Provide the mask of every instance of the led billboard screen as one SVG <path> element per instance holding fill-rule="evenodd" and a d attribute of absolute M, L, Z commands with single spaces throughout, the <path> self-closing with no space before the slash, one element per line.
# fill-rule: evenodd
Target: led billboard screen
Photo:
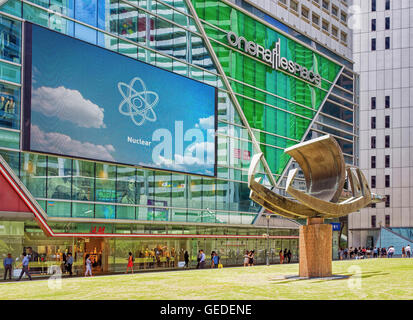
<path fill-rule="evenodd" d="M 24 93 L 23 124 L 23 150 L 59 155 L 203 175 L 214 176 L 216 172 L 216 88 L 174 73 L 44 28 L 30 23 L 25 23 Z"/>

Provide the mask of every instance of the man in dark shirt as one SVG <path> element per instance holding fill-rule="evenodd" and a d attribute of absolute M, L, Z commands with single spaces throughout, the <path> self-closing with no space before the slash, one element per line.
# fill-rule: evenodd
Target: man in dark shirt
<path fill-rule="evenodd" d="M 4 270 L 4 280 L 6 280 L 7 276 L 7 272 L 9 272 L 9 278 L 11 281 L 11 276 L 12 270 L 13 260 L 10 253 L 8 253 L 8 257 L 3 260 Z"/>

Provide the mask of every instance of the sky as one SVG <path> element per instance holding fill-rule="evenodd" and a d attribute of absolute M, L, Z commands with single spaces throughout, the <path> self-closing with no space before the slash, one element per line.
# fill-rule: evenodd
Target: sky
<path fill-rule="evenodd" d="M 32 54 L 31 150 L 36 151 L 136 165 L 207 175 L 214 175 L 215 146 L 214 141 L 215 111 L 215 88 L 193 80 L 149 65 L 46 29 L 33 24 Z M 175 126 L 182 123 L 183 133 L 189 135 L 186 142 L 178 136 L 178 141 L 182 141 L 184 153 L 175 155 Z M 146 118 L 138 114 L 131 117 L 129 105 L 134 105 L 133 111 L 147 109 Z M 149 146 L 128 142 L 128 136 L 150 142 Z M 204 151 L 204 156 L 196 158 L 195 149 Z M 163 142 L 166 149 L 172 147 L 170 156 L 159 144 Z M 161 136 L 158 141 L 153 141 L 154 132 Z M 190 133 L 195 133 L 198 137 L 196 142 Z"/>

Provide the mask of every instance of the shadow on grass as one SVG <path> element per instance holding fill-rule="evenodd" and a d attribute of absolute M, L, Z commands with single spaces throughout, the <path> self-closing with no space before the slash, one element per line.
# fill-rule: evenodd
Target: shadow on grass
<path fill-rule="evenodd" d="M 306 281 L 311 280 L 311 283 L 317 284 L 318 283 L 322 283 L 332 281 L 343 280 L 347 280 L 351 277 L 357 275 L 354 273 L 339 273 L 341 274 L 336 274 L 333 276 L 342 276 L 333 279 L 329 278 L 325 280 L 319 278 L 317 279 L 312 278 L 314 279 L 309 278 L 305 279 L 270 279 L 269 281 L 273 283 L 274 284 L 286 284 L 295 282 L 300 281 Z M 377 271 L 372 271 L 370 272 L 363 272 L 360 274 L 360 278 L 363 279 L 372 277 L 377 276 L 383 276 L 391 274 L 387 272 Z"/>

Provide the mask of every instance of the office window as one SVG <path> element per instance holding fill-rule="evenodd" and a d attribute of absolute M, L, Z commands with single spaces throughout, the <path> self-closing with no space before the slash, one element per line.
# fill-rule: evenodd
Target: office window
<path fill-rule="evenodd" d="M 371 188 L 376 188 L 376 176 L 372 175 L 374 176 L 371 176 Z"/>
<path fill-rule="evenodd" d="M 385 96 L 385 108 L 390 108 L 390 96 Z"/>
<path fill-rule="evenodd" d="M 388 115 L 389 116 L 385 116 L 385 128 L 390 128 L 390 116 Z"/>
<path fill-rule="evenodd" d="M 302 16 L 306 18 L 307 19 L 309 19 L 309 9 L 303 6 L 301 6 L 301 12 Z"/>
<path fill-rule="evenodd" d="M 390 166 L 390 155 L 385 155 L 385 168 L 389 168 Z"/>
<path fill-rule="evenodd" d="M 372 215 L 371 218 L 371 226 L 372 228 L 376 228 L 376 215 Z"/>
<path fill-rule="evenodd" d="M 347 43 L 347 34 L 346 33 L 342 31 L 341 34 L 341 41 L 344 41 L 342 42 Z"/>
<path fill-rule="evenodd" d="M 388 30 L 390 29 L 390 17 L 386 17 L 385 20 L 385 29 Z"/>
<path fill-rule="evenodd" d="M 329 22 L 323 19 L 322 22 L 322 26 L 323 30 L 327 31 L 328 33 L 329 31 Z"/>
<path fill-rule="evenodd" d="M 386 195 L 385 207 L 390 207 L 390 195 Z"/>
<path fill-rule="evenodd" d="M 376 11 L 376 0 L 372 0 L 372 11 Z"/>
<path fill-rule="evenodd" d="M 312 13 L 312 22 L 317 25 L 319 25 L 319 21 L 320 17 L 314 13 Z"/>
<path fill-rule="evenodd" d="M 371 168 L 376 168 L 376 156 L 371 156 Z"/>
<path fill-rule="evenodd" d="M 385 175 L 385 187 L 388 188 L 390 187 L 390 175 Z"/>
<path fill-rule="evenodd" d="M 371 129 L 376 129 L 376 117 L 371 117 Z"/>
<path fill-rule="evenodd" d="M 390 49 L 390 37 L 386 37 L 385 40 L 385 49 Z"/>
<path fill-rule="evenodd" d="M 385 138 L 385 148 L 390 148 L 390 135 L 386 135 Z"/>
<path fill-rule="evenodd" d="M 346 23 L 347 21 L 347 14 L 345 12 L 341 11 L 341 18 L 342 22 Z"/>
<path fill-rule="evenodd" d="M 372 38 L 371 41 L 371 50 L 374 51 L 376 50 L 376 38 Z"/>
<path fill-rule="evenodd" d="M 371 138 L 371 148 L 374 149 L 376 148 L 376 138 L 377 137 L 373 136 Z"/>
<path fill-rule="evenodd" d="M 332 26 L 332 35 L 337 38 L 338 38 L 338 28 L 334 26 Z"/>
<path fill-rule="evenodd" d="M 322 3 L 322 7 L 327 10 L 329 10 L 329 8 L 330 2 L 327 0 L 323 0 Z"/>
<path fill-rule="evenodd" d="M 337 7 L 333 5 L 332 6 L 332 10 L 331 11 L 332 15 L 336 16 L 337 18 L 338 16 L 338 7 Z"/>
<path fill-rule="evenodd" d="M 295 11 L 298 12 L 298 2 L 297 2 L 294 0 L 290 0 L 290 8 Z"/>
<path fill-rule="evenodd" d="M 371 29 L 372 31 L 376 31 L 376 19 L 372 19 L 371 22 Z"/>
<path fill-rule="evenodd" d="M 385 227 L 390 227 L 390 215 L 385 215 Z"/>
<path fill-rule="evenodd" d="M 390 10 L 390 0 L 386 0 L 385 3 L 385 10 Z"/>
<path fill-rule="evenodd" d="M 371 97 L 371 109 L 376 109 L 376 97 Z"/>

